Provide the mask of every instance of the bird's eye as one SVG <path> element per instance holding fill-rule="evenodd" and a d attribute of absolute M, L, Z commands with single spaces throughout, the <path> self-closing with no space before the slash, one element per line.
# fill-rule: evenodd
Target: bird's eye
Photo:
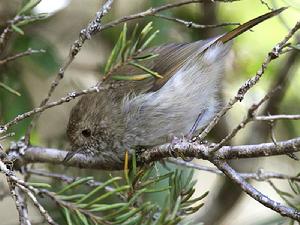
<path fill-rule="evenodd" d="M 85 130 L 81 130 L 83 131 L 81 132 L 84 137 L 90 137 L 91 135 L 91 130 L 89 129 L 83 129 Z"/>

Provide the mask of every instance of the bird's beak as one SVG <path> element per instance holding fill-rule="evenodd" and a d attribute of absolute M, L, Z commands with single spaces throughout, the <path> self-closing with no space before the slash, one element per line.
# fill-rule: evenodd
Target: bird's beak
<path fill-rule="evenodd" d="M 78 150 L 70 151 L 68 152 L 65 157 L 63 161 L 63 162 L 67 162 L 68 161 L 76 154 L 82 151 L 80 150 L 82 149 L 76 149 Z"/>

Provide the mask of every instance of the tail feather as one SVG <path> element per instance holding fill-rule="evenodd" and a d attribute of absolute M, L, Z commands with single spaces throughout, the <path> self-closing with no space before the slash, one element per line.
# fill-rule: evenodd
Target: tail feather
<path fill-rule="evenodd" d="M 223 35 L 216 40 L 216 42 L 220 42 L 225 43 L 231 40 L 248 30 L 260 23 L 279 14 L 283 11 L 289 7 L 283 7 L 278 9 L 260 16 L 249 21 L 241 25 L 229 32 Z"/>

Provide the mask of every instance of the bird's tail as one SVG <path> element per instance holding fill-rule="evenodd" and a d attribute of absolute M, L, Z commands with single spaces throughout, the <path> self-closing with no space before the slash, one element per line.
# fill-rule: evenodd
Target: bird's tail
<path fill-rule="evenodd" d="M 279 14 L 283 11 L 289 7 L 283 7 L 278 9 L 277 9 L 265 14 L 255 18 L 241 25 L 229 32 L 219 37 L 215 42 L 220 42 L 225 43 L 231 40 L 236 37 L 260 23 Z"/>

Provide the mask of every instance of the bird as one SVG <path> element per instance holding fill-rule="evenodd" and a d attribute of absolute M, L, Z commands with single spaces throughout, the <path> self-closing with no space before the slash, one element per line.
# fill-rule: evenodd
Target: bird
<path fill-rule="evenodd" d="M 258 24 L 282 12 L 287 8 L 283 7 L 272 11 L 253 19 L 222 35 L 205 40 L 201 40 L 190 43 L 172 43 L 150 48 L 138 54 L 152 54 L 158 55 L 142 65 L 162 76 L 157 78 L 153 76 L 142 80 L 117 80 L 107 77 L 101 85 L 111 85 L 117 87 L 84 95 L 71 110 L 67 131 L 67 135 L 72 147 L 64 159 L 66 161 L 70 160 L 75 154 L 79 153 L 98 157 L 102 163 L 99 167 L 105 170 L 117 170 L 123 168 L 125 152 L 135 149 L 145 149 L 171 141 L 173 137 L 190 134 L 206 126 L 220 108 L 221 104 L 218 95 L 223 79 L 225 60 L 231 48 L 233 39 Z M 142 73 L 141 69 L 131 65 L 123 65 L 111 74 L 129 76 Z"/>

